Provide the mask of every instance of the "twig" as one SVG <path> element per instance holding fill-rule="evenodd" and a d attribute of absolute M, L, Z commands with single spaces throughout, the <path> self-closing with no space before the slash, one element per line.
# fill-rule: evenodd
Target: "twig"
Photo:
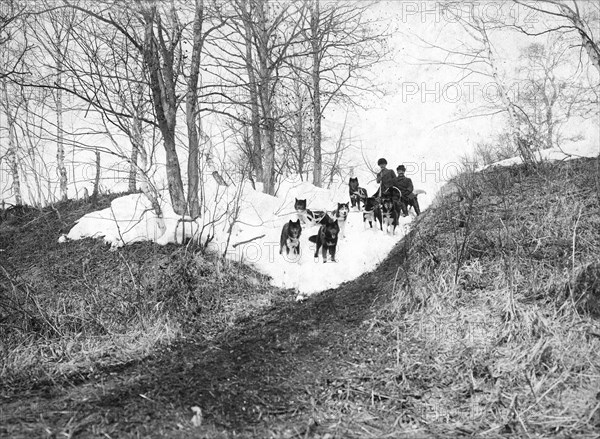
<path fill-rule="evenodd" d="M 597 404 L 596 404 L 595 408 L 592 410 L 587 418 L 586 422 L 589 423 L 590 423 L 591 420 L 596 411 L 600 408 L 600 402 Z"/>
<path fill-rule="evenodd" d="M 122 252 L 118 252 L 119 255 L 125 264 L 131 277 L 134 288 L 137 289 L 138 287 L 131 267 L 127 260 L 125 259 L 121 253 Z"/>
<path fill-rule="evenodd" d="M 578 217 L 575 224 L 573 232 L 572 245 L 572 275 L 574 279 L 575 273 L 575 257 L 576 237 L 576 230 L 582 213 L 582 209 L 580 206 Z"/>
<path fill-rule="evenodd" d="M 10 284 L 15 292 L 19 290 L 23 291 L 25 294 L 25 298 L 32 302 L 35 306 L 39 314 L 44 321 L 59 337 L 63 335 L 59 329 L 51 322 L 49 317 L 45 311 L 41 307 L 39 303 L 31 292 L 29 286 L 26 282 L 22 282 L 24 288 L 19 286 L 16 281 L 10 275 L 8 271 L 4 267 L 0 265 L 0 267 L 4 273 L 4 275 Z M 23 309 L 14 308 L 21 312 L 32 316 L 32 314 Z"/>
<path fill-rule="evenodd" d="M 557 381 L 552 384 L 536 401 L 523 411 L 522 411 L 521 415 L 523 415 L 536 406 L 545 398 L 547 394 L 553 390 L 557 385 L 565 381 L 566 377 L 567 377 L 568 373 L 563 373 L 557 380 Z"/>
<path fill-rule="evenodd" d="M 265 234 L 252 238 L 248 239 L 249 240 L 242 241 L 232 245 L 232 248 L 235 248 L 240 245 L 262 238 L 266 236 Z"/>

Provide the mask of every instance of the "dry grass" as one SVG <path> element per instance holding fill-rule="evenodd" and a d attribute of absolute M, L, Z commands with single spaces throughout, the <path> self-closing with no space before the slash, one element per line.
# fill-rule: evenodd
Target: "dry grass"
<path fill-rule="evenodd" d="M 440 200 L 419 223 L 411 247 L 409 261 L 399 268 L 399 280 L 389 286 L 395 289 L 395 300 L 376 317 L 395 343 L 396 367 L 409 393 L 423 390 L 423 375 L 431 376 L 427 392 L 411 402 L 423 416 L 418 425 L 434 422 L 438 428 L 467 433 L 513 435 L 524 437 L 596 437 L 600 422 L 600 325 L 594 307 L 600 291 L 591 274 L 583 278 L 580 273 L 586 270 L 592 274 L 599 260 L 600 224 L 598 200 L 592 180 L 594 175 L 592 160 L 579 160 L 566 163 L 546 164 L 542 169 L 529 173 L 522 168 L 498 169 L 481 174 L 462 175 L 456 182 L 457 194 Z M 590 307 L 582 299 L 590 299 Z"/>
<path fill-rule="evenodd" d="M 75 376 L 85 377 L 99 368 L 126 363 L 144 358 L 161 346 L 187 335 L 210 338 L 256 311 L 282 299 L 281 292 L 269 288 L 262 276 L 241 265 L 227 262 L 193 248 L 170 245 L 162 247 L 149 243 L 138 243 L 113 252 L 100 240 L 89 239 L 59 244 L 57 240 L 60 233 L 69 229 L 76 220 L 95 207 L 79 202 L 68 202 L 43 210 L 29 209 L 0 223 L 0 245 L 3 257 L 0 268 L 0 378 L 5 389 L 29 388 L 33 382 L 53 382 Z M 105 198 L 97 208 L 105 207 L 111 200 Z"/>

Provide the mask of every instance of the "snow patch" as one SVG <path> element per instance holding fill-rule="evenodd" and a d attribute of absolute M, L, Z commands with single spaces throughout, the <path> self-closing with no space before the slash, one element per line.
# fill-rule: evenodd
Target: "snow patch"
<path fill-rule="evenodd" d="M 338 204 L 350 201 L 346 183 L 330 189 L 318 188 L 307 182 L 286 181 L 279 187 L 278 196 L 270 196 L 248 186 L 220 186 L 209 180 L 204 184 L 205 208 L 202 217 L 195 221 L 175 214 L 169 202 L 168 194 L 160 193 L 162 217 L 158 218 L 144 194 L 133 194 L 115 199 L 109 208 L 87 214 L 78 221 L 66 237 L 73 240 L 89 237 L 101 238 L 115 248 L 130 243 L 147 240 L 162 244 L 183 242 L 188 238 L 194 237 L 229 259 L 252 265 L 261 272 L 271 277 L 273 286 L 294 289 L 300 299 L 315 293 L 336 287 L 374 269 L 388 254 L 409 228 L 413 215 L 401 219 L 394 236 L 381 231 L 378 222 L 371 228 L 363 222 L 362 213 L 355 210 L 350 211 L 345 229 L 345 237 L 340 236 L 336 256 L 337 262 L 323 263 L 321 253 L 314 259 L 315 245 L 309 241 L 309 236 L 318 234 L 318 226 L 303 226 L 300 242 L 300 254 L 296 256 L 280 254 L 281 229 L 288 221 L 297 219 L 294 204 L 295 198 L 306 199 L 308 208 L 318 210 L 335 210 Z"/>

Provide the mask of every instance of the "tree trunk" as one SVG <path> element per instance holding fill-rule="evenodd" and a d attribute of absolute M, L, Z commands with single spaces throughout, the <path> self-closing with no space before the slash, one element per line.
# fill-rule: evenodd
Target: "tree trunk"
<path fill-rule="evenodd" d="M 91 200 L 91 201 L 94 206 L 97 204 L 99 192 L 99 188 L 101 173 L 101 158 L 100 153 L 96 148 L 95 153 L 96 161 L 96 172 Z"/>
<path fill-rule="evenodd" d="M 267 117 L 264 123 L 266 139 L 266 148 L 264 149 L 263 164 L 263 170 L 264 168 L 263 177 L 264 187 L 263 192 L 271 195 L 275 195 L 275 120 L 271 117 Z"/>
<path fill-rule="evenodd" d="M 167 182 L 171 201 L 174 211 L 179 215 L 186 215 L 186 203 L 178 156 L 176 151 L 175 136 L 174 132 L 167 129 L 163 135 L 164 145 L 166 153 L 166 160 Z"/>
<path fill-rule="evenodd" d="M 251 9 L 249 9 L 246 0 L 242 0 L 241 4 L 242 10 L 242 17 L 244 26 L 245 36 L 244 34 L 246 52 L 245 61 L 249 82 L 249 91 L 251 114 L 251 127 L 253 144 L 250 153 L 250 162 L 257 181 L 263 182 L 262 144 L 260 124 L 259 99 L 258 85 L 253 63 L 252 38 L 252 24 Z"/>
<path fill-rule="evenodd" d="M 580 31 L 581 36 L 583 41 L 583 45 L 592 61 L 592 63 L 600 73 L 600 50 L 597 44 L 589 37 L 587 33 Z"/>
<path fill-rule="evenodd" d="M 193 44 L 190 73 L 188 80 L 188 86 L 186 100 L 186 119 L 188 135 L 189 154 L 188 155 L 188 203 L 189 215 L 193 218 L 198 218 L 201 214 L 199 198 L 199 178 L 200 174 L 199 165 L 199 140 L 198 131 L 196 125 L 196 115 L 198 99 L 198 86 L 200 63 L 200 57 L 203 45 L 202 30 L 204 7 L 203 0 L 196 0 L 195 5 L 195 15 L 193 27 Z"/>
<path fill-rule="evenodd" d="M 56 81 L 57 85 L 56 94 L 57 135 L 57 167 L 59 175 L 59 185 L 62 202 L 68 199 L 67 189 L 68 178 L 65 163 L 64 133 L 63 126 L 63 111 L 62 92 L 60 88 L 62 84 L 62 53 L 60 53 L 60 42 L 57 40 L 57 51 L 59 52 L 57 55 L 57 77 Z"/>
<path fill-rule="evenodd" d="M 141 119 L 137 116 L 139 115 L 135 113 L 132 126 L 132 135 L 131 139 L 134 151 L 136 151 L 138 160 L 136 161 L 135 172 L 139 177 L 140 189 L 149 200 L 156 215 L 160 218 L 162 215 L 162 210 L 159 203 L 156 192 L 147 175 L 147 154 L 145 148 L 143 136 L 142 123 Z M 142 107 L 138 107 L 135 112 L 137 112 Z"/>
<path fill-rule="evenodd" d="M 580 16 L 567 6 L 562 4 L 558 4 L 559 7 L 568 20 L 572 22 L 580 35 L 582 40 L 582 44 L 588 54 L 592 63 L 600 74 L 600 49 L 598 45 L 585 30 L 586 26 Z"/>
<path fill-rule="evenodd" d="M 132 142 L 132 148 L 130 162 L 130 166 L 128 182 L 128 188 L 129 192 L 134 193 L 137 189 L 137 181 L 138 159 L 138 155 L 139 155 L 137 146 Z M 133 124 L 135 125 L 137 121 L 134 119 Z"/>
<path fill-rule="evenodd" d="M 273 85 L 272 73 L 269 64 L 269 52 L 268 48 L 269 40 L 269 36 L 266 27 L 267 18 L 265 8 L 266 0 L 259 0 L 257 9 L 258 33 L 257 37 L 258 43 L 259 73 L 258 71 L 259 81 L 258 87 L 260 95 L 260 102 L 262 110 L 262 117 L 264 134 L 266 142 L 262 157 L 263 165 L 263 181 L 264 187 L 263 192 L 272 195 L 275 193 L 275 120 L 273 116 L 272 94 L 271 89 Z"/>
<path fill-rule="evenodd" d="M 134 106 L 130 137 L 132 145 L 132 156 L 130 174 L 130 190 L 132 181 L 136 183 L 139 181 L 139 188 L 150 202 L 153 209 L 160 222 L 162 215 L 162 210 L 158 198 L 156 190 L 150 181 L 147 174 L 148 159 L 143 136 L 143 124 L 142 124 L 144 96 L 144 84 L 140 81 L 136 88 L 136 102 Z M 162 228 L 164 232 L 164 223 Z"/>
<path fill-rule="evenodd" d="M 15 137 L 15 129 L 13 120 L 9 118 L 8 148 L 7 159 L 12 178 L 12 193 L 15 199 L 15 205 L 22 205 L 21 187 L 17 154 L 17 145 Z"/>
<path fill-rule="evenodd" d="M 17 147 L 15 125 L 15 118 L 10 107 L 10 102 L 6 77 L 2 81 L 8 126 L 8 148 L 6 157 L 12 178 L 12 193 L 15 198 L 15 205 L 21 205 L 22 203 L 21 186 L 19 174 L 19 170 L 17 154 Z"/>
<path fill-rule="evenodd" d="M 150 76 L 150 86 L 158 125 L 163 138 L 163 143 L 166 155 L 166 164 L 167 182 L 173 210 L 179 215 L 185 215 L 187 210 L 181 171 L 176 148 L 175 136 L 176 114 L 176 104 L 175 87 L 173 75 L 173 68 L 171 54 L 166 54 L 164 61 L 165 65 L 161 68 L 158 52 L 157 42 L 155 41 L 153 27 L 156 19 L 158 27 L 162 25 L 154 7 L 149 11 L 145 11 L 144 15 L 145 23 L 145 33 L 144 60 Z"/>
<path fill-rule="evenodd" d="M 553 112 L 552 105 L 548 104 L 545 117 L 546 117 L 547 128 L 546 135 L 546 148 L 552 148 L 553 144 Z"/>
<path fill-rule="evenodd" d="M 145 172 L 146 168 L 146 161 L 143 137 L 142 113 L 144 98 L 144 85 L 142 81 L 140 81 L 136 84 L 133 109 L 133 116 L 131 126 L 130 138 L 132 145 L 132 149 L 130 165 L 129 182 L 129 188 L 130 192 L 135 192 L 137 188 L 138 175 L 142 178 L 141 174 Z M 138 163 L 141 158 L 144 161 L 141 166 Z M 140 77 L 143 72 L 139 72 Z"/>
<path fill-rule="evenodd" d="M 320 96 L 320 67 L 319 32 L 319 23 L 320 17 L 319 0 L 315 0 L 314 8 L 311 8 L 311 42 L 313 62 L 312 71 L 313 99 L 313 154 L 314 158 L 313 175 L 313 184 L 318 187 L 322 187 L 322 152 L 321 145 L 322 131 L 321 127 L 322 115 Z"/>
<path fill-rule="evenodd" d="M 296 171 L 301 178 L 301 180 L 304 170 L 304 164 L 305 158 L 304 147 L 304 105 L 299 87 L 299 84 L 297 87 L 298 109 L 296 117 L 296 128 L 295 132 L 296 136 L 296 146 L 298 154 L 297 156 L 298 160 L 298 165 Z"/>
<path fill-rule="evenodd" d="M 552 95 L 548 98 L 546 93 L 543 94 L 546 100 L 546 111 L 545 116 L 547 125 L 546 140 L 546 148 L 552 148 L 553 144 L 554 132 L 553 108 L 558 99 L 559 95 L 559 86 L 555 80 L 552 76 L 549 80 L 552 87 Z"/>

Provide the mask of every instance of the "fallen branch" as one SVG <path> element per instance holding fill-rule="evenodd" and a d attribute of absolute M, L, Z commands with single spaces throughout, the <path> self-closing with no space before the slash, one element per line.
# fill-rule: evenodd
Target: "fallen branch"
<path fill-rule="evenodd" d="M 242 241 L 232 245 L 233 248 L 235 248 L 240 245 L 251 242 L 258 239 L 262 238 L 266 236 L 265 234 L 259 236 L 243 241 Z"/>

